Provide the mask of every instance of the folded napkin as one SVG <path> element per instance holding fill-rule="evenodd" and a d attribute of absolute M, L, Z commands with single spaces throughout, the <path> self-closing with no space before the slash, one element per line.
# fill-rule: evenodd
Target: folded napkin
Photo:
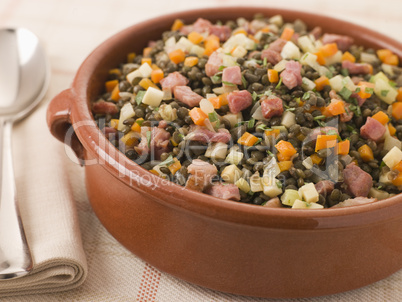
<path fill-rule="evenodd" d="M 0 280 L 0 297 L 27 294 L 33 294 L 62 291 L 74 288 L 83 283 L 87 274 L 87 263 L 82 243 L 77 214 L 68 177 L 66 161 L 70 160 L 66 155 L 64 145 L 59 142 L 49 133 L 46 123 L 46 102 L 43 102 L 40 107 L 28 117 L 14 126 L 13 133 L 13 144 L 14 166 L 17 191 L 21 215 L 28 242 L 33 258 L 33 269 L 29 274 L 19 278 L 6 280 Z"/>

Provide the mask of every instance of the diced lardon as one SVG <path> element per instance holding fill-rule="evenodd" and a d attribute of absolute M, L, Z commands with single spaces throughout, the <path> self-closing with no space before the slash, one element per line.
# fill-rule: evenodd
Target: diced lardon
<path fill-rule="evenodd" d="M 188 166 L 187 171 L 191 174 L 188 178 L 186 184 L 186 188 L 196 190 L 201 192 L 209 185 L 210 185 L 214 176 L 217 175 L 217 169 L 214 165 L 199 159 L 194 159 L 190 165 Z"/>
<path fill-rule="evenodd" d="M 371 188 L 373 183 L 371 175 L 364 171 L 359 167 L 353 163 L 347 165 L 343 172 L 344 182 L 348 190 L 352 195 L 356 197 L 360 196 L 361 197 L 367 197 Z"/>
<path fill-rule="evenodd" d="M 240 194 L 239 189 L 236 185 L 232 184 L 213 184 L 213 185 L 209 187 L 206 191 L 206 193 L 215 197 L 224 199 L 228 200 L 239 201 L 240 199 Z"/>
<path fill-rule="evenodd" d="M 370 139 L 376 142 L 377 142 L 382 139 L 383 136 L 386 131 L 385 126 L 375 119 L 371 117 L 368 117 L 365 124 L 360 129 L 360 133 L 361 137 L 368 139 Z"/>
<path fill-rule="evenodd" d="M 162 89 L 168 89 L 172 90 L 177 86 L 184 86 L 188 84 L 189 80 L 178 72 L 177 71 L 172 73 L 171 73 L 166 77 L 159 81 L 162 87 Z"/>
<path fill-rule="evenodd" d="M 247 108 L 252 104 L 252 96 L 250 92 L 246 90 L 242 90 L 238 91 L 235 91 L 228 94 L 227 99 L 230 112 L 234 113 L 238 113 Z"/>

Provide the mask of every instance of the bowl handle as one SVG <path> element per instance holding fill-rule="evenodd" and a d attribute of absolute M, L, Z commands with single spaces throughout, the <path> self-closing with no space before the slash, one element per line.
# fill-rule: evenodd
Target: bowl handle
<path fill-rule="evenodd" d="M 69 146 L 70 146 L 76 155 L 81 165 L 83 165 L 85 160 L 84 153 L 84 148 L 77 136 L 72 127 L 71 114 L 71 110 L 72 102 L 74 102 L 74 97 L 70 89 L 66 89 L 54 97 L 51 101 L 47 109 L 47 122 L 50 132 L 59 140 Z M 68 132 L 70 134 L 66 140 Z"/>

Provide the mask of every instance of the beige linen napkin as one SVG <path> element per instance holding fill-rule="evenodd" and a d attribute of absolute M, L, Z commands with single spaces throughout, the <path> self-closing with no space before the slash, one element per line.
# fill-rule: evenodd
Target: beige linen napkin
<path fill-rule="evenodd" d="M 42 103 L 40 107 L 27 118 L 14 126 L 13 133 L 13 144 L 14 164 L 16 183 L 21 215 L 27 238 L 33 258 L 33 270 L 26 276 L 8 280 L 0 280 L 0 297 L 25 294 L 32 294 L 62 291 L 77 287 L 85 280 L 87 273 L 87 266 L 86 259 L 82 244 L 78 220 L 65 163 L 69 160 L 65 153 L 64 146 L 49 134 L 46 123 L 46 104 Z"/>

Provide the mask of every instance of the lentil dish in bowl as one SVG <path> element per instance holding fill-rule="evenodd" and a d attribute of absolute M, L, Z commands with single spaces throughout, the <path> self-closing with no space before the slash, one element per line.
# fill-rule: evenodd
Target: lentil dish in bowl
<path fill-rule="evenodd" d="M 201 191 L 219 198 L 272 207 L 313 208 L 348 206 L 374 202 L 400 192 L 402 181 L 402 69 L 397 56 L 388 49 L 367 49 L 355 44 L 351 36 L 323 32 L 319 26 L 311 29 L 301 20 L 285 23 L 281 15 L 270 16 L 256 15 L 252 21 L 241 18 L 216 25 L 200 17 L 192 24 L 185 25 L 179 18 L 175 20 L 170 31 L 165 31 L 159 40 L 149 42 L 139 55 L 128 53 L 128 62 L 110 70 L 105 93 L 91 105 L 96 121 L 112 143 L 134 161 L 153 173 L 190 189 Z"/>
<path fill-rule="evenodd" d="M 242 129 L 230 146 L 228 144 L 226 156 L 215 161 L 220 173 L 219 181 L 230 183 L 222 187 L 244 188 L 233 180 L 233 183 L 222 177 L 223 170 L 235 163 L 226 162 L 229 152 L 243 152 L 238 170 L 244 169 L 248 159 L 257 160 L 263 152 L 263 164 L 269 164 L 274 157 L 276 165 L 281 169 L 282 163 L 292 161 L 296 168 L 297 181 L 288 169 L 289 179 L 296 183 L 286 183 L 286 179 L 278 176 L 286 171 L 284 169 L 274 177 L 281 182 L 282 188 L 275 182 L 277 189 L 292 190 L 299 198 L 289 197 L 292 202 L 308 208 L 303 210 L 289 209 L 290 206 L 283 203 L 283 195 L 279 195 L 282 208 L 255 206 L 246 203 L 262 204 L 272 199 L 263 188 L 262 192 L 255 191 L 251 199 L 238 202 L 204 194 L 174 183 L 180 181 L 173 179 L 173 182 L 159 176 L 160 172 L 168 174 L 166 169 L 155 167 L 162 162 L 174 164 L 180 161 L 181 167 L 174 173 L 168 168 L 171 175 L 176 175 L 184 166 L 193 175 L 189 164 L 187 165 L 177 154 L 171 154 L 175 143 L 170 139 L 181 139 L 201 128 L 226 137 L 228 132 L 232 137 L 230 120 L 226 121 L 221 116 L 236 114 L 226 104 L 207 113 L 203 125 L 190 125 L 196 120 L 190 112 L 194 108 L 205 113 L 201 100 L 191 108 L 181 104 L 180 89 L 189 92 L 189 88 L 213 105 L 213 97 L 190 81 L 173 89 L 174 101 L 163 100 L 164 93 L 158 106 L 152 103 L 152 110 L 142 104 L 155 101 L 153 96 L 161 95 L 163 86 L 147 88 L 146 93 L 143 85 L 156 83 L 152 81 L 152 65 L 139 56 L 150 41 L 156 41 L 169 30 L 176 19 L 183 19 L 184 27 L 196 23 L 198 18 L 208 19 L 213 27 L 219 19 L 224 26 L 225 22 L 242 18 L 250 20 L 259 12 L 268 18 L 281 14 L 285 23 L 296 25 L 295 19 L 304 20 L 309 31 L 320 25 L 322 32 L 353 37 L 355 44 L 363 46 L 369 55 L 375 55 L 377 50 L 386 48 L 390 57 L 395 54 L 400 60 L 402 47 L 400 43 L 369 30 L 337 19 L 295 11 L 268 8 L 246 8 L 203 9 L 164 16 L 135 25 L 117 34 L 98 47 L 81 66 L 70 89 L 67 89 L 54 98 L 48 109 L 48 122 L 52 134 L 70 146 L 85 165 L 87 193 L 96 214 L 107 229 L 120 242 L 135 254 L 157 268 L 180 278 L 206 287 L 237 294 L 263 297 L 309 297 L 309 296 L 325 295 L 360 287 L 379 280 L 402 268 L 402 242 L 398 230 L 402 228 L 400 195 L 353 207 L 341 207 L 328 210 L 312 209 L 307 204 L 327 207 L 361 195 L 352 190 L 348 193 L 342 187 L 335 187 L 338 199 L 309 200 L 311 190 L 320 191 L 315 187 L 306 188 L 307 195 L 298 179 L 308 179 L 312 176 L 300 177 L 298 168 L 305 174 L 309 170 L 301 167 L 310 164 L 304 161 L 315 154 L 324 161 L 334 154 L 317 154 L 318 135 L 329 136 L 325 141 L 335 145 L 339 156 L 344 149 L 338 146 L 352 130 L 340 128 L 337 134 L 325 128 L 326 133 L 320 133 L 312 140 L 314 149 L 299 155 L 305 158 L 292 157 L 299 153 L 289 154 L 289 148 L 274 147 L 281 141 L 297 145 L 294 141 L 299 140 L 297 131 L 286 133 L 280 125 L 286 112 L 295 114 L 295 121 L 301 107 L 305 112 L 307 105 L 314 107 L 314 96 L 317 96 L 315 107 L 330 107 L 332 99 L 338 101 L 345 107 L 355 105 L 351 110 L 355 114 L 358 106 L 343 100 L 348 94 L 343 87 L 352 83 L 343 80 L 348 77 L 345 70 L 341 71 L 343 85 L 327 104 L 327 96 L 332 91 L 325 88 L 317 93 L 312 89 L 309 97 L 299 88 L 291 88 L 300 93 L 294 99 L 300 98 L 297 106 L 289 106 L 293 99 L 287 99 L 289 82 L 282 75 L 283 69 L 277 75 L 283 79 L 267 84 L 268 88 L 254 93 L 235 83 L 221 79 L 224 84 L 219 84 L 219 73 L 216 84 L 209 85 L 220 103 L 219 95 L 235 93 L 235 90 L 221 93 L 213 88 L 236 89 L 248 96 L 247 91 L 251 96 L 251 104 L 248 108 L 242 108 L 243 120 L 236 120 L 232 127 Z M 115 116 L 95 115 L 96 122 L 91 110 L 97 111 L 93 104 L 100 104 L 123 112 L 127 103 L 135 114 L 142 114 L 137 109 L 144 107 L 144 121 L 137 123 L 138 115 L 121 119 L 117 111 Z M 363 168 L 366 165 L 373 169 L 370 160 L 364 161 L 358 150 L 360 147 L 350 137 L 349 151 L 356 151 L 360 156 L 354 164 L 349 163 L 343 167 L 342 173 L 337 173 L 339 178 L 349 166 L 355 174 L 355 166 L 366 173 Z M 280 116 L 265 117 L 264 102 L 281 97 L 283 110 Z M 181 107 L 189 110 L 182 120 L 177 122 L 179 128 L 169 129 L 169 123 L 164 123 L 155 114 L 172 116 L 175 108 L 177 116 Z M 320 114 L 307 111 L 313 117 L 311 128 L 334 127 L 324 109 Z M 371 112 L 360 125 L 366 125 L 368 116 L 384 125 L 373 116 L 379 112 L 383 112 L 396 130 L 398 125 L 384 104 L 380 109 L 368 108 Z M 142 76 L 139 82 L 132 82 L 132 92 L 126 83 L 127 75 L 138 70 L 145 71 L 148 65 L 151 77 Z M 122 62 L 127 62 L 127 53 L 136 52 L 138 57 L 128 64 L 138 64 L 131 70 L 116 69 Z M 315 84 L 316 71 L 300 69 L 302 84 L 312 84 L 304 79 L 303 76 Z M 214 164 L 203 147 L 195 159 L 192 152 L 190 159 Z M 261 151 L 257 146 L 268 146 L 266 130 L 272 131 L 275 140 L 272 148 Z M 265 65 L 268 78 L 268 70 L 276 66 L 263 58 L 250 58 L 257 65 Z M 154 157 L 137 163 L 143 154 L 138 147 L 156 151 Z M 179 77 L 180 70 L 163 70 L 169 66 L 158 66 L 166 80 L 171 75 Z M 293 70 L 292 65 L 302 61 L 304 56 L 287 60 L 285 71 Z M 239 140 L 246 132 L 256 137 L 255 143 L 247 147 L 247 140 Z M 217 73 L 222 72 L 221 78 L 225 69 L 236 70 L 239 65 L 229 66 L 219 63 Z M 380 167 L 384 154 L 377 158 L 374 145 L 367 140 L 365 143 L 373 151 Z M 370 85 L 372 79 L 365 76 L 354 86 Z M 144 130 L 144 139 L 132 133 L 139 128 L 154 127 Z M 397 79 L 381 79 L 393 89 Z M 298 119 L 300 133 L 306 137 L 312 133 L 302 132 L 303 127 L 308 128 Z M 175 134 L 177 129 L 188 127 L 188 133 L 182 133 L 184 137 Z M 374 181 L 369 189 L 385 190 Z M 257 74 L 244 75 L 248 70 L 240 70 L 246 80 Z M 319 98 L 325 99 L 325 106 L 317 106 Z M 256 171 L 264 178 L 264 170 L 250 171 L 252 177 Z M 155 134 L 161 133 L 167 137 L 160 141 Z M 394 174 L 388 180 L 395 180 L 394 166 L 388 170 Z M 120 91 L 117 100 L 112 100 L 112 95 L 116 96 L 117 86 Z M 348 52 L 357 59 L 359 50 Z M 373 65 L 373 76 L 376 77 L 378 65 Z M 381 98 L 374 92 L 371 101 Z M 111 94 L 105 94 L 105 81 Z M 236 170 L 226 175 L 236 177 Z M 274 164 L 272 170 L 275 174 L 278 170 Z M 358 93 L 357 87 L 349 92 Z M 108 81 L 121 81 L 116 85 Z M 247 197 L 239 191 L 240 198 Z M 335 150 L 335 146 L 323 149 Z M 295 134 L 296 137 L 289 137 L 289 133 Z M 165 110 L 169 104 L 172 110 Z M 198 57 L 197 65 L 203 57 Z M 68 130 L 72 124 L 74 131 Z M 236 155 L 228 160 L 236 160 Z M 110 78 L 111 73 L 118 77 Z M 363 90 L 370 94 L 371 89 Z M 385 191 L 386 194 L 398 193 Z M 303 280 L 310 280 L 307 285 Z M 321 125 L 317 121 L 326 123 Z"/>

